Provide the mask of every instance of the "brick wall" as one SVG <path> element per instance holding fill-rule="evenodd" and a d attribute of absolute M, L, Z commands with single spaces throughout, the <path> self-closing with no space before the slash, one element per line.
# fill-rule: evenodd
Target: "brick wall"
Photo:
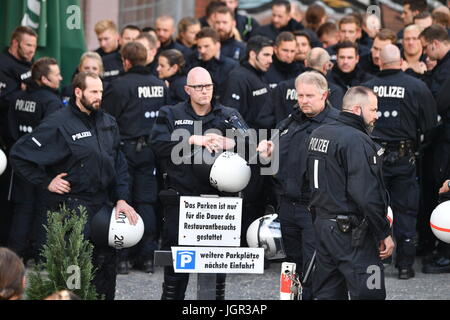
<path fill-rule="evenodd" d="M 212 1 L 210 0 L 196 0 L 195 9 L 195 17 L 199 18 L 204 16 L 205 14 L 206 6 Z"/>

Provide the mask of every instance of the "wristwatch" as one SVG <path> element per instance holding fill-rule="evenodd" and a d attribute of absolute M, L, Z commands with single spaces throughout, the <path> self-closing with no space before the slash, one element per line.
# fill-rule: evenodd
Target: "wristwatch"
<path fill-rule="evenodd" d="M 449 182 L 448 181 L 447 185 L 450 190 L 450 179 Z"/>

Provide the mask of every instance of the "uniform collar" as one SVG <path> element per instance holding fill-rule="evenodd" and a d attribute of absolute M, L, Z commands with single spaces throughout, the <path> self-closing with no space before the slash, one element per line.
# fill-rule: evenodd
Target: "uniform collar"
<path fill-rule="evenodd" d="M 212 107 L 209 113 L 205 115 L 201 116 L 197 114 L 196 113 L 193 108 L 190 102 L 191 101 L 186 101 L 185 104 L 185 111 L 189 114 L 195 119 L 197 120 L 208 119 L 213 115 L 220 111 L 219 104 L 215 102 L 214 97 L 212 101 L 211 100 L 211 105 Z"/>
<path fill-rule="evenodd" d="M 292 116 L 297 120 L 301 122 L 306 121 L 321 123 L 322 123 L 327 116 L 330 110 L 330 107 L 326 105 L 324 109 L 320 113 L 313 117 L 307 117 L 301 110 L 297 102 L 294 106 L 294 111 L 292 112 Z"/>
<path fill-rule="evenodd" d="M 8 56 L 13 60 L 18 63 L 21 64 L 26 67 L 31 68 L 31 66 L 33 62 L 33 59 L 32 62 L 29 62 L 25 60 L 20 60 L 18 59 L 9 52 L 9 47 L 7 47 L 4 49 L 4 53 Z"/>
<path fill-rule="evenodd" d="M 377 76 L 381 77 L 393 75 L 403 72 L 401 69 L 386 69 L 381 71 L 380 71 Z"/>
<path fill-rule="evenodd" d="M 246 60 L 244 61 L 243 61 L 241 65 L 245 68 L 249 70 L 253 73 L 260 77 L 264 76 L 265 72 L 261 70 L 259 70 L 255 68 Z"/>
<path fill-rule="evenodd" d="M 348 112 L 341 111 L 339 115 L 337 120 L 358 130 L 368 135 L 369 135 L 367 131 L 362 117 L 358 115 Z"/>
<path fill-rule="evenodd" d="M 126 72 L 128 73 L 145 74 L 145 75 L 150 74 L 151 74 L 151 70 L 147 66 L 143 66 L 137 65 L 132 67 Z"/>

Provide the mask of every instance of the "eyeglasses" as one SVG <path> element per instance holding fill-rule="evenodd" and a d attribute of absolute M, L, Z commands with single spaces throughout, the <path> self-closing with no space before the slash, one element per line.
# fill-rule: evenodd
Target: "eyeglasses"
<path fill-rule="evenodd" d="M 203 84 L 201 85 L 186 85 L 191 88 L 193 88 L 196 92 L 200 92 L 204 90 L 202 89 L 206 89 L 208 91 L 212 90 L 214 86 L 214 84 Z"/>

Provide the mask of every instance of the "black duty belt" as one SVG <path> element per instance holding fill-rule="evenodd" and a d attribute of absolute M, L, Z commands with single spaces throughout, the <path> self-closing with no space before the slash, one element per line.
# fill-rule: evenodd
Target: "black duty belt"
<path fill-rule="evenodd" d="M 417 148 L 415 142 L 411 140 L 403 140 L 399 141 L 390 142 L 384 141 L 380 142 L 380 144 L 384 150 L 384 163 L 394 163 L 398 160 L 406 157 L 410 158 L 410 161 L 413 162 L 415 161 L 415 156 Z"/>

